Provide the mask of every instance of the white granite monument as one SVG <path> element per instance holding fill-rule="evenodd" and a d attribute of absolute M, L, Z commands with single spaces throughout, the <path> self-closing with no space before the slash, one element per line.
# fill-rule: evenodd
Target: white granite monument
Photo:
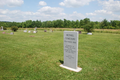
<path fill-rule="evenodd" d="M 35 30 L 36 32 L 37 28 L 36 26 L 34 30 Z"/>
<path fill-rule="evenodd" d="M 4 30 L 2 25 L 1 28 L 2 32 Z"/>
<path fill-rule="evenodd" d="M 24 30 L 24 32 L 27 32 L 27 30 Z"/>
<path fill-rule="evenodd" d="M 64 63 L 59 66 L 73 71 L 78 72 L 82 70 L 82 68 L 80 68 L 77 66 L 78 62 L 78 32 L 76 31 L 64 31 Z"/>
<path fill-rule="evenodd" d="M 28 33 L 31 33 L 31 31 L 28 31 Z"/>
<path fill-rule="evenodd" d="M 33 31 L 33 33 L 37 33 L 37 31 Z"/>

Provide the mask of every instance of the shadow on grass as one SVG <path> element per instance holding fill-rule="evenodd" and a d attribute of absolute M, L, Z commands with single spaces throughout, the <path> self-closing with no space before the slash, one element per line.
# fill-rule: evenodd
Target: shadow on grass
<path fill-rule="evenodd" d="M 63 64 L 63 60 L 59 60 L 60 63 Z"/>

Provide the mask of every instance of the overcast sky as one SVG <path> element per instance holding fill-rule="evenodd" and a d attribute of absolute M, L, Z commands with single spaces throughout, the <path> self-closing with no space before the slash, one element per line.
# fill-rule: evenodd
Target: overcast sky
<path fill-rule="evenodd" d="M 0 21 L 11 21 L 22 22 L 28 20 L 39 20 L 43 21 L 50 20 L 64 19 L 73 20 L 80 20 L 86 18 L 90 18 L 91 21 L 102 21 L 103 19 L 112 20 L 120 20 L 120 0 L 0 0 Z"/>

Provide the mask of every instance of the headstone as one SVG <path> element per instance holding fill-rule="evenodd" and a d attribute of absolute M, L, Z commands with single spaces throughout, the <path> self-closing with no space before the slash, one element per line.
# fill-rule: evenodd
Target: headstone
<path fill-rule="evenodd" d="M 88 35 L 92 35 L 92 33 L 87 33 Z"/>
<path fill-rule="evenodd" d="M 73 30 L 76 31 L 76 29 Z"/>
<path fill-rule="evenodd" d="M 10 35 L 13 35 L 15 33 L 11 32 Z"/>
<path fill-rule="evenodd" d="M 24 32 L 27 32 L 27 30 L 24 30 Z"/>
<path fill-rule="evenodd" d="M 61 65 L 60 66 L 67 69 L 77 72 L 81 71 L 83 69 L 78 67 L 77 68 L 78 60 L 78 32 L 76 31 L 64 31 L 64 63 Z"/>
<path fill-rule="evenodd" d="M 81 33 L 81 31 L 77 31 L 79 32 L 80 35 Z"/>
<path fill-rule="evenodd" d="M 28 33 L 31 33 L 31 31 L 28 31 Z"/>
<path fill-rule="evenodd" d="M 44 32 L 47 32 L 47 30 L 44 30 Z"/>
<path fill-rule="evenodd" d="M 2 25 L 1 28 L 2 32 L 4 30 Z"/>
<path fill-rule="evenodd" d="M 37 28 L 36 26 L 34 30 L 35 30 L 36 32 Z"/>
<path fill-rule="evenodd" d="M 51 30 L 50 28 L 50 32 L 53 32 L 52 28 Z"/>
<path fill-rule="evenodd" d="M 37 31 L 33 31 L 33 33 L 37 33 Z"/>

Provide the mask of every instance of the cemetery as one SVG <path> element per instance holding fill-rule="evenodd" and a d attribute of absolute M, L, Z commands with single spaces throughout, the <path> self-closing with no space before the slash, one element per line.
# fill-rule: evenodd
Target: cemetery
<path fill-rule="evenodd" d="M 16 30 L 18 31 L 13 32 L 10 30 L 1 30 L 0 33 L 0 80 L 119 80 L 120 78 L 120 34 L 108 31 L 109 33 L 105 32 L 108 30 L 102 32 L 98 30 L 96 30 L 89 35 L 81 29 L 69 29 L 71 28 L 65 29 L 60 28 L 58 29 L 51 29 L 53 28 L 47 29 L 49 28 L 42 29 L 35 27 L 36 28 L 28 29 L 25 28 L 21 29 Z"/>

